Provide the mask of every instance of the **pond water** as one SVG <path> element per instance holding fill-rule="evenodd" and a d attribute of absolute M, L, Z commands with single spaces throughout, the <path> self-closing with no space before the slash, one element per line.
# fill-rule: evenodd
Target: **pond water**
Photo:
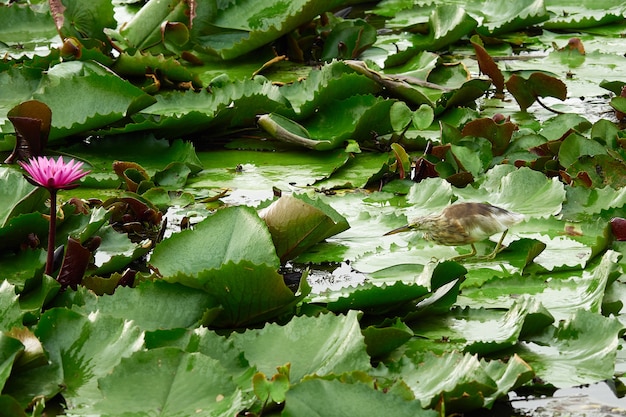
<path fill-rule="evenodd" d="M 575 417 L 611 417 L 626 416 L 626 398 L 618 396 L 616 386 L 613 381 L 606 381 L 591 385 L 557 390 L 552 396 L 540 398 L 532 398 L 518 397 L 513 394 L 509 396 L 509 406 L 512 412 L 511 416 L 552 417 L 570 416 Z M 492 414 L 496 416 L 502 416 L 507 414 Z"/>

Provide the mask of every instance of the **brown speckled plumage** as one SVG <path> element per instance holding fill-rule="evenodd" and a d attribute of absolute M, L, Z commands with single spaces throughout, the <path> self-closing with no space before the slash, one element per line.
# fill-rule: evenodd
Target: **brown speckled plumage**
<path fill-rule="evenodd" d="M 453 246 L 470 244 L 473 252 L 467 256 L 475 255 L 474 243 L 484 240 L 497 233 L 504 233 L 490 257 L 494 256 L 500 250 L 502 241 L 509 227 L 520 222 L 524 218 L 519 214 L 510 212 L 506 210 L 489 204 L 477 203 L 458 203 L 447 207 L 439 214 L 425 216 L 414 219 L 406 226 L 390 231 L 387 235 L 411 230 L 423 232 L 424 239 L 443 245 Z"/>

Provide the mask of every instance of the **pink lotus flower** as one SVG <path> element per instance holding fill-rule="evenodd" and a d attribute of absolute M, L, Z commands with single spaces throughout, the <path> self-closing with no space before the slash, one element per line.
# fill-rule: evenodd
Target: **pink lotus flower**
<path fill-rule="evenodd" d="M 48 239 L 47 257 L 45 273 L 51 275 L 54 268 L 54 259 L 56 228 L 56 199 L 58 190 L 63 189 L 67 190 L 75 188 L 79 185 L 76 181 L 90 173 L 82 169 L 83 163 L 72 159 L 67 163 L 60 156 L 56 162 L 53 158 L 48 159 L 45 157 L 36 157 L 25 163 L 19 160 L 18 162 L 27 172 L 30 176 L 25 176 L 30 183 L 36 186 L 40 186 L 46 188 L 50 194 L 50 221 Z"/>
<path fill-rule="evenodd" d="M 50 190 L 69 189 L 75 188 L 79 185 L 73 182 L 77 181 L 91 172 L 82 169 L 83 163 L 72 159 L 67 163 L 60 156 L 56 162 L 53 158 L 48 159 L 45 157 L 32 158 L 27 164 L 21 161 L 17 162 L 30 174 L 29 182 L 41 186 Z"/>

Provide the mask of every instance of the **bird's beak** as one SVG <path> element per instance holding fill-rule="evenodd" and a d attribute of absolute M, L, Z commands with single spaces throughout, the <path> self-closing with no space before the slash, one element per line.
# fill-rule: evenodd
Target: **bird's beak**
<path fill-rule="evenodd" d="M 410 231 L 412 230 L 410 226 L 408 225 L 406 225 L 399 228 L 397 228 L 386 233 L 382 236 L 392 235 L 393 234 L 405 232 Z"/>

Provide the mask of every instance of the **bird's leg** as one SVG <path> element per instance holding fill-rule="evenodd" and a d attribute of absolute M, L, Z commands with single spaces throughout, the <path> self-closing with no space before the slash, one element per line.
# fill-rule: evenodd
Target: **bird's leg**
<path fill-rule="evenodd" d="M 508 229 L 503 232 L 501 237 L 496 246 L 493 252 L 488 255 L 487 255 L 483 258 L 487 259 L 494 259 L 497 254 L 503 249 L 502 244 L 503 241 L 508 231 Z"/>
<path fill-rule="evenodd" d="M 469 244 L 471 245 L 472 251 L 469 253 L 456 256 L 449 260 L 456 261 L 474 256 L 477 252 L 475 247 L 473 243 Z"/>

